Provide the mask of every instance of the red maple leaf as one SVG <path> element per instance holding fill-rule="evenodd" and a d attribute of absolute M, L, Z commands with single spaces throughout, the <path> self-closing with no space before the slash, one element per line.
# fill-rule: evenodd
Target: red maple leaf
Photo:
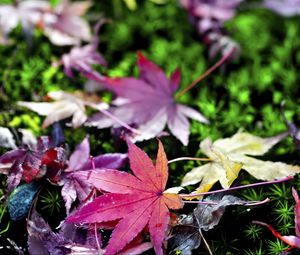
<path fill-rule="evenodd" d="M 106 254 L 114 254 L 121 250 L 128 243 L 132 240 L 148 225 L 151 241 L 154 247 L 156 254 L 163 254 L 162 243 L 164 240 L 170 217 L 169 209 L 178 209 L 182 207 L 182 202 L 180 198 L 177 194 L 164 192 L 168 178 L 168 161 L 161 142 L 159 140 L 159 147 L 155 166 L 145 152 L 128 140 L 127 142 L 129 150 L 128 154 L 131 169 L 135 175 L 111 169 L 105 169 L 101 171 L 92 173 L 88 179 L 95 187 L 104 191 L 110 192 L 97 198 L 89 204 L 83 207 L 74 214 L 67 218 L 67 222 L 80 223 L 100 223 L 120 219 L 113 232 L 106 250 Z"/>

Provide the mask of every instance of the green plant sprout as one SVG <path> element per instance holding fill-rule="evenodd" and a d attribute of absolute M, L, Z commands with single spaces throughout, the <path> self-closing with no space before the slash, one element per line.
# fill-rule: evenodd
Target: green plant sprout
<path fill-rule="evenodd" d="M 41 196 L 42 210 L 44 210 L 48 211 L 52 216 L 55 211 L 59 213 L 61 210 L 63 203 L 63 201 L 61 195 L 55 190 L 53 191 L 47 190 L 45 195 Z"/>
<path fill-rule="evenodd" d="M 260 248 L 256 248 L 256 249 L 252 251 L 250 250 L 244 251 L 245 253 L 245 255 L 264 255 L 265 254 L 263 250 L 262 251 L 262 247 L 258 247 Z"/>
<path fill-rule="evenodd" d="M 293 220 L 294 214 L 294 205 L 289 206 L 288 202 L 286 201 L 278 201 L 277 206 L 273 211 L 274 212 L 272 213 L 276 215 L 276 219 L 278 222 L 279 223 L 285 225 Z"/>
<path fill-rule="evenodd" d="M 247 237 L 253 240 L 253 241 L 258 240 L 261 238 L 262 231 L 262 227 L 261 226 L 256 224 L 253 224 L 249 223 L 251 224 L 247 225 L 245 230 L 244 231 Z"/>
<path fill-rule="evenodd" d="M 275 241 L 269 240 L 267 241 L 268 247 L 267 245 L 268 254 L 271 255 L 277 255 L 286 250 L 287 248 L 288 250 L 288 246 L 281 241 L 282 240 L 276 239 Z"/>

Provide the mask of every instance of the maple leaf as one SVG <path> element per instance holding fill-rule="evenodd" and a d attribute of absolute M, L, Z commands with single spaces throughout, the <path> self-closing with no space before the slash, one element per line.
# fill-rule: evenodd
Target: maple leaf
<path fill-rule="evenodd" d="M 8 148 L 13 149 L 17 149 L 16 141 L 15 141 L 13 133 L 11 132 L 9 128 L 4 127 L 0 127 L 0 147 Z M 27 145 L 30 147 L 34 147 L 37 143 L 36 137 L 34 135 L 31 130 L 25 129 L 18 129 L 22 136 L 22 143 L 23 145 Z M 18 138 L 17 132 L 16 135 Z"/>
<path fill-rule="evenodd" d="M 50 5 L 48 1 L 35 1 L 30 0 L 28 1 L 18 1 L 13 5 L 0 5 L 0 29 L 3 34 L 4 39 L 6 41 L 9 33 L 15 28 L 16 28 L 19 23 L 21 23 L 23 30 L 26 35 L 30 35 L 32 32 L 35 26 L 41 18 L 43 12 L 50 8 Z"/>
<path fill-rule="evenodd" d="M 117 169 L 123 166 L 127 158 L 127 154 L 117 153 L 111 153 L 105 154 L 90 158 L 90 148 L 88 138 L 87 136 L 75 149 L 71 156 L 69 161 L 68 166 L 61 175 L 61 180 L 60 184 L 64 186 L 61 191 L 62 196 L 64 200 L 67 214 L 69 214 L 70 209 L 73 202 L 78 198 L 81 203 L 89 196 L 92 191 L 93 187 L 90 183 L 86 182 L 86 178 L 93 172 L 101 171 L 102 168 L 110 168 Z M 73 174 L 81 170 L 81 175 Z M 83 173 L 85 176 L 83 177 Z"/>
<path fill-rule="evenodd" d="M 105 60 L 101 54 L 97 52 L 97 45 L 91 44 L 90 44 L 80 47 L 73 47 L 69 53 L 62 56 L 61 62 L 64 66 L 64 73 L 71 78 L 75 78 L 74 77 L 72 70 L 73 69 L 78 71 L 88 78 L 93 77 L 93 79 L 101 79 L 102 75 L 100 77 L 98 72 L 94 71 L 91 65 L 94 64 L 98 64 L 104 66 L 108 65 L 107 64 Z"/>
<path fill-rule="evenodd" d="M 36 146 L 38 142 L 36 137 L 31 130 L 27 129 L 21 129 L 21 128 L 17 130 L 21 133 L 22 137 L 22 144 L 25 145 L 26 145 L 32 148 L 36 147 Z"/>
<path fill-rule="evenodd" d="M 51 42 L 56 45 L 78 45 L 82 41 L 90 41 L 92 37 L 89 25 L 85 20 L 80 17 L 80 16 L 84 15 L 91 5 L 91 1 L 72 2 L 69 0 L 62 0 L 59 4 L 54 7 L 51 11 L 45 12 L 39 25 L 43 29 L 46 36 L 48 36 Z"/>
<path fill-rule="evenodd" d="M 236 7 L 244 0 L 209 0 L 211 1 L 203 0 L 180 0 L 181 5 L 186 9 L 187 9 L 190 15 L 197 18 L 197 26 L 201 33 L 203 33 L 211 29 L 218 29 L 223 26 L 223 22 L 227 21 L 234 17 Z"/>
<path fill-rule="evenodd" d="M 100 247 L 102 246 L 101 234 L 97 232 L 97 238 L 93 227 L 83 228 L 79 228 L 72 224 L 62 223 L 61 228 L 58 233 L 53 232 L 49 225 L 45 221 L 34 209 L 30 219 L 28 221 L 27 228 L 29 236 L 28 239 L 28 249 L 31 255 L 52 254 L 57 254 L 62 255 L 66 254 L 81 255 L 97 255 L 102 254 L 106 251 Z M 142 243 L 142 239 L 139 235 L 123 249 L 118 255 L 135 254 L 140 254 L 152 248 L 152 244 L 149 242 Z"/>
<path fill-rule="evenodd" d="M 256 156 L 263 155 L 270 149 L 287 135 L 286 133 L 268 138 L 261 138 L 247 133 L 239 132 L 229 138 L 220 139 L 212 143 L 212 141 L 208 138 L 201 142 L 200 148 L 208 157 L 212 161 L 199 167 L 195 168 L 186 174 L 183 179 L 181 185 L 184 186 L 195 184 L 200 182 L 200 185 L 196 192 L 201 192 L 209 190 L 219 180 L 223 188 L 228 188 L 237 177 L 241 169 L 243 169 L 256 178 L 262 180 L 272 180 L 294 175 L 300 172 L 300 167 L 279 162 L 263 161 L 246 155 Z"/>
<path fill-rule="evenodd" d="M 300 14 L 300 1 L 298 0 L 264 0 L 263 3 L 264 6 L 269 9 L 275 12 L 280 15 L 288 17 L 298 15 Z"/>
<path fill-rule="evenodd" d="M 253 221 L 253 223 L 259 224 L 267 227 L 273 234 L 275 236 L 280 239 L 287 244 L 291 246 L 294 248 L 300 249 L 300 202 L 299 197 L 297 191 L 293 188 L 292 187 L 292 192 L 294 199 L 296 203 L 294 210 L 295 218 L 295 230 L 296 236 L 291 235 L 287 236 L 283 236 L 278 233 L 272 226 L 266 223 L 258 221 Z"/>
<path fill-rule="evenodd" d="M 13 135 L 9 129 L 4 127 L 0 127 L 0 147 L 10 148 L 15 149 L 17 148 L 15 140 Z"/>
<path fill-rule="evenodd" d="M 110 193 L 98 197 L 92 202 L 83 207 L 78 211 L 66 219 L 67 222 L 79 223 L 99 223 L 119 219 L 120 220 L 113 232 L 106 250 L 106 254 L 115 254 L 120 250 L 136 236 L 148 225 L 151 239 L 156 254 L 163 254 L 162 245 L 168 225 L 170 217 L 168 209 L 178 209 L 182 207 L 182 201 L 178 195 L 169 193 L 165 189 L 168 178 L 168 162 L 162 145 L 160 141 L 156 160 L 156 165 L 154 166 L 150 158 L 139 148 L 128 140 L 127 141 L 129 150 L 128 155 L 131 169 L 135 175 L 111 169 L 108 169 L 96 172 L 92 172 L 88 180 L 97 188 Z"/>
<path fill-rule="evenodd" d="M 57 233 L 53 232 L 49 225 L 45 221 L 38 213 L 34 207 L 31 217 L 28 221 L 27 228 L 29 236 L 28 237 L 28 249 L 31 255 L 52 254 L 71 254 L 76 251 L 76 254 L 84 254 L 82 251 L 86 252 L 85 254 L 99 254 L 100 251 L 98 249 L 93 231 L 88 230 L 85 234 L 77 228 L 71 224 L 63 224 L 59 232 Z"/>
<path fill-rule="evenodd" d="M 189 15 L 189 19 L 196 27 L 198 31 L 202 38 L 203 42 L 209 46 L 209 55 L 210 59 L 215 58 L 220 52 L 223 57 L 229 52 L 234 51 L 230 58 L 231 59 L 236 59 L 240 54 L 240 48 L 239 44 L 225 34 L 224 33 L 224 22 L 229 20 L 234 17 L 237 6 L 244 0 L 212 0 L 208 1 L 204 0 L 180 0 L 180 4 L 188 11 Z"/>
<path fill-rule="evenodd" d="M 38 179 L 45 175 L 46 173 L 42 166 L 53 167 L 58 171 L 61 169 L 64 163 L 64 152 L 63 148 L 57 148 L 52 146 L 48 137 L 40 137 L 36 146 L 37 147 L 31 148 L 26 146 L 13 150 L 7 152 L 0 156 L 0 163 L 5 164 L 11 163 L 10 169 L 7 174 L 8 176 L 7 181 L 8 193 L 10 193 L 20 182 L 23 177 L 26 182 L 32 182 L 34 179 Z"/>
<path fill-rule="evenodd" d="M 173 227 L 170 241 L 172 250 L 180 250 L 182 255 L 192 255 L 192 250 L 197 248 L 200 246 L 202 237 L 201 230 L 208 231 L 218 225 L 222 217 L 225 212 L 226 207 L 236 205 L 251 205 L 252 203 L 240 199 L 234 196 L 230 195 L 221 196 L 218 194 L 214 194 L 202 200 L 208 204 L 203 204 L 199 203 L 197 207 L 194 210 L 192 214 L 188 215 L 181 215 L 177 225 Z"/>
<path fill-rule="evenodd" d="M 94 71 L 92 65 L 94 64 L 98 64 L 103 66 L 107 66 L 107 63 L 101 54 L 97 52 L 98 45 L 99 43 L 99 39 L 98 35 L 100 28 L 105 22 L 105 20 L 100 20 L 95 26 L 94 31 L 95 29 L 95 34 L 93 37 L 92 42 L 84 46 L 78 47 L 73 47 L 69 53 L 63 55 L 60 61 L 56 63 L 54 63 L 55 65 L 60 64 L 64 64 L 64 73 L 71 78 L 75 78 L 74 77 L 72 69 L 76 70 L 80 72 L 89 79 L 97 80 L 101 80 L 102 76 L 96 71 Z"/>
<path fill-rule="evenodd" d="M 204 123 L 208 123 L 208 120 L 201 114 L 192 108 L 176 103 L 173 94 L 177 91 L 180 80 L 180 73 L 178 69 L 172 74 L 169 81 L 161 69 L 153 63 L 148 60 L 139 52 L 138 55 L 138 65 L 140 72 L 140 79 L 131 77 L 123 78 L 106 78 L 100 83 L 113 92 L 118 96 L 114 103 L 117 106 L 109 111 L 124 123 L 137 125 L 142 135 L 134 137 L 137 140 L 149 139 L 159 135 L 163 130 L 167 124 L 172 134 L 178 138 L 184 145 L 188 145 L 189 127 L 189 122 L 187 118 L 191 118 Z M 97 113 L 87 121 L 86 125 L 91 126 L 96 126 L 99 128 L 106 128 L 111 126 L 120 127 L 112 118 L 108 118 L 101 113 Z"/>
<path fill-rule="evenodd" d="M 79 92 L 73 94 L 67 93 L 63 91 L 54 91 L 48 93 L 47 96 L 52 99 L 58 101 L 54 102 L 18 102 L 18 105 L 28 108 L 36 112 L 40 115 L 47 116 L 42 125 L 42 128 L 45 128 L 60 120 L 68 118 L 72 116 L 72 122 L 71 124 L 74 129 L 80 126 L 86 121 L 87 117 L 85 113 L 85 105 L 93 101 L 99 101 L 98 97 L 94 96 L 89 96 L 83 93 Z M 106 108 L 106 104 L 101 104 L 101 107 Z"/>

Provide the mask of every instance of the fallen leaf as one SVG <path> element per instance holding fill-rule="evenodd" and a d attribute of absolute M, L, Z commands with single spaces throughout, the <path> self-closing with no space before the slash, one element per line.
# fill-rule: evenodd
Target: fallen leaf
<path fill-rule="evenodd" d="M 102 66 L 107 66 L 107 62 L 101 54 L 97 52 L 99 41 L 98 33 L 100 28 L 105 21 L 106 20 L 100 20 L 95 26 L 95 34 L 93 37 L 92 42 L 86 45 L 79 47 L 73 47 L 69 53 L 63 55 L 60 61 L 54 64 L 62 64 L 64 67 L 64 73 L 71 78 L 74 78 L 73 69 L 78 71 L 82 73 L 86 78 L 93 80 L 101 80 L 102 76 L 96 71 L 94 71 L 92 65 L 94 64 L 98 64 Z"/>
<path fill-rule="evenodd" d="M 212 143 L 212 141 L 208 138 L 201 142 L 200 148 L 212 161 L 192 170 L 185 175 L 182 181 L 182 186 L 192 185 L 200 182 L 200 185 L 196 192 L 201 192 L 208 191 L 215 183 L 219 181 L 224 189 L 229 188 L 238 175 L 241 169 L 243 169 L 256 178 L 260 180 L 271 180 L 283 178 L 288 176 L 292 176 L 300 172 L 300 167 L 279 162 L 263 161 L 246 155 L 257 156 L 264 154 L 287 135 L 286 133 L 269 138 L 262 138 L 246 133 L 239 132 L 229 138 L 220 139 Z"/>
<path fill-rule="evenodd" d="M 113 220 L 120 219 L 112 234 L 105 252 L 107 254 L 115 254 L 124 247 L 148 225 L 151 239 L 156 254 L 163 254 L 162 243 L 165 238 L 167 228 L 170 217 L 168 208 L 173 209 L 178 209 L 182 207 L 182 202 L 178 194 L 164 193 L 165 188 L 168 177 L 168 162 L 161 141 L 159 145 L 155 167 L 151 160 L 143 151 L 128 140 L 127 142 L 129 150 L 128 154 L 130 162 L 131 169 L 135 175 L 111 169 L 107 169 L 96 172 L 92 172 L 88 180 L 91 183 L 97 188 L 109 193 L 96 198 L 95 200 L 82 208 L 66 219 L 67 222 L 80 223 L 99 223 Z"/>
<path fill-rule="evenodd" d="M 300 1 L 296 0 L 264 0 L 263 2 L 263 6 L 275 12 L 280 15 L 288 17 L 298 15 L 300 14 Z"/>
<path fill-rule="evenodd" d="M 188 117 L 203 123 L 208 123 L 208 120 L 201 114 L 195 110 L 187 106 L 175 103 L 174 94 L 177 91 L 180 80 L 180 73 L 178 69 L 172 74 L 169 81 L 161 69 L 147 59 L 139 51 L 138 56 L 138 65 L 140 72 L 140 78 L 126 77 L 128 78 L 106 78 L 99 82 L 105 87 L 115 93 L 118 97 L 114 102 L 115 107 L 111 108 L 110 112 L 121 121 L 130 125 L 137 125 L 141 135 L 134 136 L 135 140 L 140 140 L 149 139 L 158 136 L 164 129 L 167 124 L 172 134 L 178 138 L 184 145 L 188 145 L 189 125 Z M 117 123 L 111 118 L 107 117 L 101 113 L 97 113 L 87 121 L 86 125 L 91 126 L 95 126 L 99 128 L 106 128 L 111 126 L 116 127 L 120 127 L 119 123 Z"/>
<path fill-rule="evenodd" d="M 196 249 L 200 246 L 202 237 L 201 232 L 202 230 L 207 231 L 214 228 L 219 222 L 223 215 L 225 211 L 226 207 L 234 205 L 244 205 L 249 203 L 236 197 L 229 195 L 221 196 L 217 194 L 216 195 L 212 195 L 204 199 L 203 202 L 207 202 L 209 204 L 199 204 L 194 210 L 192 214 L 188 215 L 181 215 L 178 224 L 172 229 L 170 242 L 172 250 L 180 250 L 180 254 L 185 255 L 191 255 L 193 249 Z"/>
<path fill-rule="evenodd" d="M 85 1 L 73 2 L 69 0 L 63 0 L 51 10 L 44 13 L 41 20 L 39 25 L 43 30 L 46 36 L 48 36 L 50 40 L 53 44 L 61 46 L 64 45 L 79 45 L 81 41 L 90 41 L 92 38 L 89 23 L 80 17 L 83 16 L 90 7 L 92 5 L 91 1 Z"/>
<path fill-rule="evenodd" d="M 21 23 L 23 30 L 27 36 L 32 34 L 33 30 L 35 26 L 40 20 L 43 12 L 50 8 L 49 1 L 34 1 L 31 0 L 27 1 L 18 1 L 12 5 L 0 5 L 0 29 L 6 42 L 9 33 L 15 28 L 16 28 L 19 23 Z"/>
<path fill-rule="evenodd" d="M 212 0 L 208 1 L 204 0 L 196 0 L 198 1 L 190 0 L 180 0 L 180 4 L 188 11 L 191 16 L 197 19 L 197 26 L 200 32 L 200 33 L 204 33 L 210 30 L 217 30 L 223 27 L 223 23 L 228 20 L 234 17 L 236 7 L 244 0 Z"/>
<path fill-rule="evenodd" d="M 91 44 L 90 44 L 80 47 L 73 47 L 69 53 L 62 56 L 61 62 L 64 66 L 64 73 L 71 78 L 74 78 L 74 75 L 72 69 L 76 70 L 82 73 L 82 74 L 88 78 L 92 77 L 90 76 L 96 76 L 92 79 L 101 79 L 102 76 L 99 75 L 99 73 L 93 70 L 92 64 L 98 64 L 104 66 L 106 66 L 106 62 L 102 55 L 101 54 L 97 52 L 97 45 Z"/>
<path fill-rule="evenodd" d="M 83 231 L 71 224 L 63 224 L 59 232 L 55 234 L 50 227 L 45 221 L 37 212 L 34 208 L 30 219 L 28 219 L 27 229 L 29 234 L 28 239 L 28 250 L 31 255 L 66 254 L 87 254 L 96 255 L 103 254 L 103 250 L 98 248 L 96 245 L 96 239 L 93 230 Z M 97 241 L 101 244 L 101 240 Z M 99 234 L 98 238 L 102 236 Z"/>
<path fill-rule="evenodd" d="M 89 99 L 95 101 L 100 100 L 96 97 L 90 97 L 82 93 L 73 94 L 67 93 L 63 91 L 55 91 L 47 93 L 48 97 L 57 101 L 53 102 L 18 102 L 18 105 L 29 108 L 30 110 L 34 111 L 43 116 L 47 116 L 42 125 L 43 129 L 54 123 L 72 116 L 72 121 L 71 125 L 74 129 L 80 126 L 88 119 L 85 113 L 85 105 L 89 103 Z M 103 104 L 103 108 L 107 108 L 105 104 Z"/>
<path fill-rule="evenodd" d="M 180 251 L 180 254 L 185 255 L 192 255 L 192 250 L 196 249 L 200 246 L 201 242 L 201 235 L 200 235 L 198 223 L 193 214 L 189 215 L 180 215 L 180 218 L 177 225 L 172 228 L 171 236 L 169 242 L 171 251 Z"/>
<path fill-rule="evenodd" d="M 188 255 L 192 254 L 192 250 L 196 249 L 200 246 L 202 237 L 201 230 L 208 231 L 212 229 L 218 225 L 224 213 L 227 206 L 238 205 L 244 205 L 250 203 L 237 197 L 229 195 L 221 196 L 218 194 L 212 195 L 204 199 L 202 202 L 206 202 L 207 204 L 200 203 L 194 210 L 192 214 L 188 215 L 182 215 L 177 225 L 172 229 L 171 236 L 171 244 L 172 250 L 180 250 L 182 255 Z"/>
<path fill-rule="evenodd" d="M 58 233 L 53 232 L 49 225 L 45 221 L 37 212 L 34 207 L 31 217 L 28 221 L 27 228 L 29 236 L 28 239 L 28 250 L 31 255 L 45 255 L 52 254 L 67 255 L 65 254 L 74 255 L 99 255 L 104 254 L 105 250 L 101 248 L 102 246 L 101 233 L 97 233 L 98 243 L 96 239 L 94 227 L 92 226 L 87 228 L 77 227 L 73 224 L 63 223 Z M 138 236 L 123 249 L 118 255 L 135 254 L 140 254 L 152 248 L 152 244 L 149 242 L 142 243 L 142 239 Z M 98 244 L 101 246 L 99 250 Z"/>
<path fill-rule="evenodd" d="M 15 149 L 17 148 L 15 140 L 13 135 L 9 129 L 4 127 L 0 127 L 0 147 Z"/>
<path fill-rule="evenodd" d="M 232 52 L 228 59 L 235 60 L 240 54 L 240 45 L 227 35 L 224 28 L 224 23 L 234 17 L 236 10 L 239 5 L 243 0 L 212 0 L 208 1 L 204 0 L 180 0 L 179 2 L 184 9 L 186 9 L 189 15 L 189 19 L 194 26 L 196 27 L 201 37 L 203 42 L 209 47 L 209 56 L 211 60 L 219 54 L 225 57 L 228 53 Z"/>
<path fill-rule="evenodd" d="M 69 214 L 70 209 L 73 202 L 78 198 L 81 203 L 91 194 L 93 187 L 89 182 L 85 181 L 92 172 L 102 171 L 101 168 L 110 168 L 117 169 L 123 166 L 127 159 L 127 155 L 120 153 L 113 153 L 105 154 L 90 158 L 90 146 L 87 136 L 75 149 L 75 150 L 71 155 L 68 163 L 68 167 L 62 172 L 61 176 L 61 180 L 60 184 L 63 185 L 61 192 L 62 196 L 64 200 L 67 214 Z M 74 174 L 79 171 L 80 171 L 80 174 Z"/>
<path fill-rule="evenodd" d="M 22 135 L 22 143 L 23 145 L 27 145 L 32 148 L 34 148 L 37 144 L 37 139 L 36 137 L 31 130 L 27 129 L 20 129 L 22 128 L 18 129 L 18 130 Z"/>
<path fill-rule="evenodd" d="M 50 141 L 49 137 L 43 137 L 39 138 L 36 146 L 31 148 L 27 146 L 24 146 L 7 152 L 0 156 L 0 164 L 12 164 L 7 174 L 8 176 L 7 181 L 8 193 L 10 193 L 20 182 L 22 178 L 28 183 L 36 179 L 38 179 L 46 175 L 52 166 L 55 171 L 59 171 L 63 166 L 65 161 L 63 148 L 59 147 L 53 147 Z M 44 166 L 48 168 L 44 168 Z"/>
<path fill-rule="evenodd" d="M 205 202 L 212 203 L 210 204 L 200 204 L 195 208 L 193 213 L 197 221 L 200 228 L 206 231 L 212 229 L 217 225 L 218 225 L 220 220 L 225 212 L 226 207 L 234 205 L 244 205 L 248 203 L 248 202 L 241 199 L 237 197 L 230 195 L 221 196 L 217 194 L 216 195 L 212 195 L 208 197 L 203 200 Z"/>

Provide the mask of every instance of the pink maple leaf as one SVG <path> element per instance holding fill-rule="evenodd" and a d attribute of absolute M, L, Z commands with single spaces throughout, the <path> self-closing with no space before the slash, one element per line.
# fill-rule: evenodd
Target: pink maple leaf
<path fill-rule="evenodd" d="M 138 56 L 138 65 L 140 72 L 140 78 L 129 77 L 123 78 L 105 78 L 101 83 L 108 89 L 114 92 L 118 97 L 114 103 L 116 107 L 109 110 L 111 113 L 123 122 L 129 124 L 137 125 L 141 135 L 136 137 L 136 140 L 150 139 L 159 135 L 167 125 L 173 135 L 177 137 L 184 145 L 188 145 L 189 125 L 188 117 L 204 123 L 208 123 L 207 119 L 197 111 L 187 106 L 175 102 L 174 95 L 178 88 L 180 80 L 180 71 L 177 69 L 168 80 L 164 72 L 157 66 L 146 58 L 139 51 Z M 107 117 L 100 113 L 97 113 L 88 120 L 86 125 L 91 126 L 96 126 L 99 128 L 104 128 L 112 126 L 119 127 L 119 124 L 112 119 Z"/>
<path fill-rule="evenodd" d="M 168 162 L 161 142 L 159 140 L 159 147 L 155 167 L 150 158 L 139 148 L 128 140 L 129 152 L 128 153 L 131 169 L 135 175 L 111 169 L 107 169 L 96 172 L 92 172 L 88 180 L 91 183 L 97 188 L 110 193 L 98 197 L 92 202 L 83 207 L 78 211 L 66 219 L 67 222 L 80 223 L 98 223 L 121 219 L 112 233 L 108 246 L 107 245 L 105 254 L 115 254 L 123 248 L 141 232 L 147 224 L 152 242 L 156 254 L 163 254 L 162 243 L 164 240 L 170 217 L 169 209 L 178 209 L 182 207 L 182 201 L 178 195 L 165 192 L 166 183 L 168 179 Z"/>

